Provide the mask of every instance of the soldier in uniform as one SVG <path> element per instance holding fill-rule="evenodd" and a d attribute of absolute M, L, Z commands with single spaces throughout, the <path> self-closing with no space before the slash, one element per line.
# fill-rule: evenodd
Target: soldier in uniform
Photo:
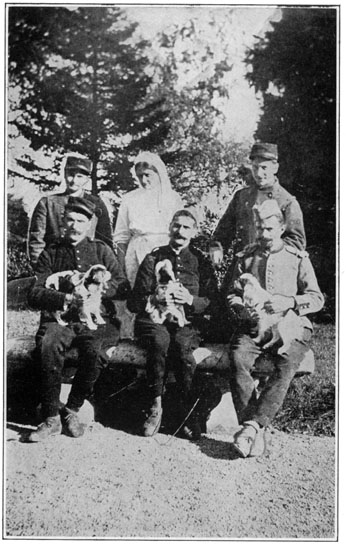
<path fill-rule="evenodd" d="M 218 224 L 213 235 L 211 246 L 217 249 L 217 253 L 211 253 L 214 264 L 219 265 L 223 258 L 223 250 L 227 250 L 232 246 L 234 254 L 240 251 L 247 245 L 255 241 L 256 234 L 253 210 L 254 205 L 258 205 L 269 199 L 277 202 L 285 220 L 285 232 L 282 237 L 289 245 L 301 249 L 305 249 L 306 243 L 302 212 L 296 199 L 278 183 L 277 172 L 279 167 L 277 145 L 269 143 L 254 143 L 250 155 L 254 183 L 237 191 L 234 195 L 227 209 Z"/>
<path fill-rule="evenodd" d="M 143 426 L 143 436 L 152 436 L 159 430 L 162 416 L 162 397 L 168 360 L 174 367 L 175 376 L 180 391 L 182 411 L 186 417 L 196 401 L 194 387 L 194 375 L 196 367 L 193 351 L 199 346 L 201 339 L 200 324 L 204 314 L 210 313 L 213 303 L 217 301 L 218 295 L 217 281 L 210 261 L 198 250 L 189 243 L 196 233 L 197 223 L 193 215 L 187 210 L 180 210 L 174 214 L 169 230 L 169 244 L 156 248 L 146 256 L 139 268 L 132 293 L 127 303 L 129 310 L 137 314 L 135 325 L 135 333 L 147 351 L 147 376 L 150 392 L 151 402 L 148 416 Z M 155 265 L 166 258 L 171 262 L 176 279 L 180 282 L 180 286 L 174 294 L 174 303 L 184 306 L 185 314 L 189 324 L 181 327 L 176 323 L 167 320 L 162 324 L 155 323 L 145 310 L 149 298 L 158 298 L 155 294 L 156 284 Z M 199 439 L 201 432 L 196 414 L 192 413 L 183 428 L 183 435 L 189 439 Z"/>
<path fill-rule="evenodd" d="M 66 190 L 62 193 L 43 197 L 40 199 L 33 212 L 29 228 L 28 241 L 28 254 L 32 265 L 34 269 L 38 259 L 41 253 L 47 245 L 61 240 L 65 234 L 64 211 L 70 196 L 81 197 L 86 197 L 96 205 L 92 221 L 90 224 L 89 233 L 89 237 L 100 239 L 112 247 L 112 236 L 110 219 L 107 208 L 101 198 L 93 195 L 86 191 L 85 187 L 89 182 L 92 169 L 92 163 L 88 158 L 76 153 L 69 153 L 64 157 L 61 169 L 63 178 L 66 184 Z"/>
<path fill-rule="evenodd" d="M 233 447 L 241 457 L 257 455 L 263 451 L 263 431 L 272 421 L 282 405 L 292 379 L 309 348 L 308 343 L 312 334 L 312 325 L 306 315 L 320 310 L 324 302 L 313 268 L 307 253 L 288 244 L 283 237 L 287 230 L 282 213 L 276 200 L 268 200 L 253 208 L 257 218 L 257 243 L 248 246 L 238 254 L 232 280 L 228 289 L 227 304 L 233 320 L 238 322 L 238 326 L 231 339 L 230 351 L 231 373 L 231 389 L 238 420 L 243 428 L 235 435 Z M 272 295 L 265 304 L 265 310 L 270 313 L 285 313 L 291 309 L 299 316 L 301 333 L 300 339 L 293 339 L 287 350 L 281 354 L 277 353 L 281 345 L 280 341 L 267 350 L 262 347 L 268 339 L 258 343 L 254 341 L 254 330 L 257 324 L 256 314 L 252 315 L 244 306 L 242 299 L 237 293 L 235 282 L 243 273 L 250 273 L 256 277 L 262 288 Z M 265 385 L 258 398 L 251 373 L 265 354 L 272 366 Z"/>
<path fill-rule="evenodd" d="M 39 368 L 43 422 L 30 434 L 29 441 L 34 442 L 44 441 L 50 437 L 61 433 L 63 424 L 65 433 L 73 437 L 80 437 L 84 431 L 78 417 L 78 412 L 86 398 L 92 394 L 93 387 L 101 371 L 107 364 L 106 350 L 119 340 L 119 323 L 116 319 L 112 301 L 116 297 L 125 299 L 130 288 L 113 252 L 103 241 L 87 237 L 95 211 L 95 204 L 85 198 L 71 196 L 68 201 L 65 211 L 66 234 L 64 239 L 51 245 L 42 252 L 38 260 L 35 272 L 38 279 L 29 294 L 29 306 L 42 310 L 40 324 L 36 337 L 36 354 Z M 99 325 L 96 330 L 91 330 L 79 319 L 78 308 L 68 306 L 78 298 L 73 295 L 73 286 L 63 274 L 75 271 L 86 272 L 92 265 L 101 264 L 112 274 L 109 285 L 103 297 L 103 309 L 102 314 L 105 324 Z M 74 378 L 66 406 L 61 410 L 59 401 L 65 352 L 72 346 L 78 348 L 80 365 Z M 67 326 L 58 323 L 56 314 L 57 310 L 66 311 L 64 318 Z M 54 280 L 57 284 L 58 290 L 49 287 Z"/>

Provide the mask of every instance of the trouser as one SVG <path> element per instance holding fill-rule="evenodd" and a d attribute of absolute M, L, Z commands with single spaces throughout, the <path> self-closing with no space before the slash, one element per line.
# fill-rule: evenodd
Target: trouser
<path fill-rule="evenodd" d="M 84 325 L 80 323 L 74 323 L 66 327 L 55 323 L 42 323 L 36 336 L 36 355 L 39 359 L 41 387 L 42 418 L 58 415 L 60 405 L 60 394 L 62 379 L 62 373 L 66 351 L 73 347 L 78 348 L 78 368 L 73 380 L 67 403 L 68 408 L 77 411 L 83 404 L 84 400 L 92 394 L 94 385 L 99 376 L 101 371 L 107 364 L 106 350 L 117 343 L 119 339 L 119 329 L 109 322 L 104 325 L 99 325 L 96 331 L 91 331 Z"/>
<path fill-rule="evenodd" d="M 191 325 L 187 325 L 183 327 L 179 327 L 172 323 L 158 324 L 154 323 L 150 318 L 142 317 L 136 319 L 135 329 L 135 333 L 139 338 L 143 346 L 147 351 L 147 362 L 146 367 L 147 377 L 150 393 L 152 398 L 162 395 L 165 379 L 168 372 L 168 367 L 172 366 L 179 391 L 183 402 L 189 404 L 196 364 L 195 360 L 193 356 L 193 351 L 198 348 L 201 340 L 200 331 Z"/>
<path fill-rule="evenodd" d="M 239 423 L 252 419 L 264 427 L 270 424 L 281 407 L 288 390 L 290 383 L 306 353 L 309 349 L 308 343 L 312 334 L 310 329 L 304 328 L 303 341 L 293 340 L 287 352 L 282 355 L 278 354 L 278 344 L 264 351 L 249 335 L 243 334 L 234 337 L 230 349 L 231 379 L 231 389 L 233 400 Z M 251 374 L 256 366 L 260 367 L 260 360 L 265 355 L 272 362 L 272 367 L 265 385 L 258 398 L 256 392 L 254 380 Z"/>

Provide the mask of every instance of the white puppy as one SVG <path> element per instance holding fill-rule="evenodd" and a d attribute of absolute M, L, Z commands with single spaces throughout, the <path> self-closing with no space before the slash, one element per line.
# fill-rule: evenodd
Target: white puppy
<path fill-rule="evenodd" d="M 160 324 L 164 323 L 165 320 L 172 322 L 178 323 L 179 327 L 182 327 L 190 323 L 186 318 L 183 305 L 171 304 L 163 304 L 164 300 L 174 296 L 174 292 L 181 284 L 177 282 L 174 274 L 172 264 L 170 260 L 166 259 L 157 263 L 155 267 L 155 273 L 157 285 L 155 292 L 154 298 L 149 297 L 146 307 L 146 311 L 154 322 Z M 162 282 L 163 277 L 168 281 Z"/>
<path fill-rule="evenodd" d="M 80 321 L 86 324 L 90 330 L 96 330 L 98 325 L 105 324 L 105 322 L 101 315 L 101 298 L 108 285 L 111 275 L 102 264 L 92 266 L 85 274 L 75 271 L 66 271 L 53 274 L 46 279 L 46 287 L 59 290 L 60 284 L 62 280 L 69 282 L 73 287 L 72 295 L 75 297 L 67 308 L 77 307 Z M 66 326 L 68 323 L 61 318 L 68 310 L 54 312 L 54 314 L 59 324 Z"/>
<path fill-rule="evenodd" d="M 259 344 L 263 339 L 266 333 L 271 330 L 272 336 L 270 341 L 263 345 L 263 349 L 267 349 L 282 340 L 282 346 L 278 349 L 278 354 L 282 354 L 286 352 L 294 339 L 298 340 L 302 340 L 303 331 L 300 319 L 292 309 L 285 312 L 275 313 L 269 313 L 265 308 L 265 304 L 270 299 L 272 295 L 262 288 L 256 278 L 252 274 L 246 273 L 241 275 L 236 283 L 243 293 L 242 299 L 245 306 L 255 311 L 258 318 L 258 334 L 254 341 Z"/>

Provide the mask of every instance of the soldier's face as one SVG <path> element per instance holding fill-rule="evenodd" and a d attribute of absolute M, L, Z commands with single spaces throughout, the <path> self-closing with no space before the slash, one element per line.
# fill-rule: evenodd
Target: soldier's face
<path fill-rule="evenodd" d="M 85 238 L 91 225 L 91 219 L 84 215 L 84 214 L 73 211 L 66 213 L 65 219 L 66 227 L 66 235 L 72 244 L 72 245 L 76 245 Z"/>
<path fill-rule="evenodd" d="M 88 184 L 89 180 L 89 176 L 85 173 L 81 171 L 70 169 L 65 169 L 66 192 L 70 195 L 78 195 L 82 193 L 84 188 Z"/>
<path fill-rule="evenodd" d="M 278 162 L 270 160 L 265 160 L 261 158 L 255 158 L 252 162 L 252 171 L 257 187 L 261 189 L 268 187 L 273 185 L 276 179 L 276 174 L 278 170 Z"/>
<path fill-rule="evenodd" d="M 273 250 L 277 249 L 281 246 L 282 236 L 285 230 L 285 225 L 283 225 L 277 217 L 273 216 L 266 219 L 261 220 L 257 225 L 257 236 L 258 240 L 263 248 L 269 250 Z"/>
<path fill-rule="evenodd" d="M 192 218 L 185 216 L 178 216 L 171 222 L 169 231 L 170 239 L 170 244 L 175 248 L 180 249 L 184 248 L 188 246 L 190 242 L 192 237 L 196 236 L 196 228 L 194 220 Z"/>

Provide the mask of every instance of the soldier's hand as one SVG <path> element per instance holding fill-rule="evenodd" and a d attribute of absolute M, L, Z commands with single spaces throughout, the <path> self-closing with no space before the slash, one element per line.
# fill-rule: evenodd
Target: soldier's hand
<path fill-rule="evenodd" d="M 281 313 L 293 308 L 294 308 L 295 302 L 294 297 L 285 296 L 276 294 L 271 296 L 271 297 L 264 305 L 265 310 L 269 313 Z"/>
<path fill-rule="evenodd" d="M 231 294 L 227 296 L 228 305 L 230 306 L 239 305 L 244 306 L 243 302 L 241 297 L 234 294 Z"/>
<path fill-rule="evenodd" d="M 187 304 L 192 305 L 193 301 L 193 297 L 189 291 L 183 285 L 179 285 L 174 291 L 174 302 L 177 304 Z"/>
<path fill-rule="evenodd" d="M 259 320 L 259 314 L 256 308 L 246 308 L 246 310 L 247 316 L 252 325 L 257 325 Z"/>
<path fill-rule="evenodd" d="M 65 277 L 68 276 L 72 276 L 74 272 L 72 270 L 68 270 L 66 271 L 58 272 L 54 273 L 47 277 L 45 284 L 45 287 L 48 288 L 54 289 L 58 291 L 59 289 L 59 283 L 60 279 Z"/>

